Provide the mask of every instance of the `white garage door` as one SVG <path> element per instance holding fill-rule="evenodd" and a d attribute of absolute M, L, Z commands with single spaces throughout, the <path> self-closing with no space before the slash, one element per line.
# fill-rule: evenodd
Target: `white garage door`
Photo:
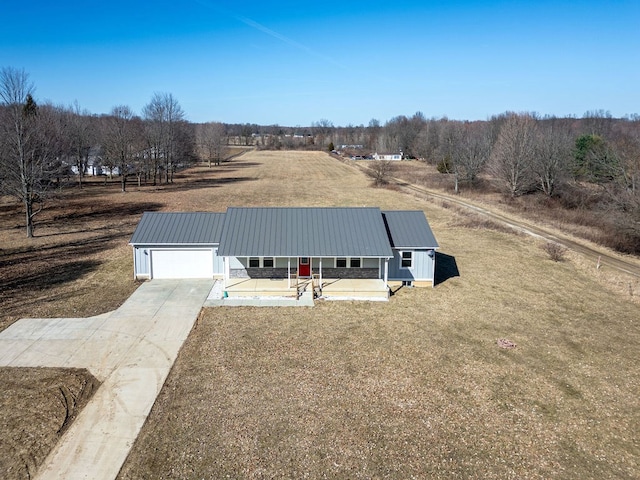
<path fill-rule="evenodd" d="M 200 250 L 191 249 L 187 250 L 151 250 L 151 260 L 152 278 L 161 279 L 192 278 L 213 278 L 213 255 L 212 250 Z"/>

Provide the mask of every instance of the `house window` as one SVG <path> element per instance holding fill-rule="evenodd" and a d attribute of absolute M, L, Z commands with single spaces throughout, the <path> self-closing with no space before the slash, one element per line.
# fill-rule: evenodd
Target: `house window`
<path fill-rule="evenodd" d="M 266 268 L 273 268 L 274 266 L 274 258 L 272 257 L 267 257 L 263 258 L 263 267 Z"/>
<path fill-rule="evenodd" d="M 347 259 L 345 258 L 337 258 L 336 261 L 336 267 L 339 268 L 346 268 L 347 266 Z"/>
<path fill-rule="evenodd" d="M 250 257 L 249 260 L 249 267 L 252 268 L 259 268 L 260 266 L 260 259 L 257 257 Z"/>
<path fill-rule="evenodd" d="M 404 268 L 412 268 L 413 252 L 411 251 L 404 251 L 402 252 L 401 253 L 401 267 Z"/>
<path fill-rule="evenodd" d="M 359 258 L 350 258 L 350 268 L 360 268 L 361 266 L 361 259 Z"/>

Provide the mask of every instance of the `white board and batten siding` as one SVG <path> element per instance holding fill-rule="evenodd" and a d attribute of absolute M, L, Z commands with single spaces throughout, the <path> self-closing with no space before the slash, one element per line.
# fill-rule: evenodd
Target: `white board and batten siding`
<path fill-rule="evenodd" d="M 402 250 L 394 250 L 394 257 L 389 263 L 388 277 L 390 281 L 432 282 L 434 281 L 435 273 L 435 258 L 433 250 L 407 249 Z M 403 251 L 412 251 L 412 261 L 410 267 L 402 267 L 402 260 L 401 256 Z"/>

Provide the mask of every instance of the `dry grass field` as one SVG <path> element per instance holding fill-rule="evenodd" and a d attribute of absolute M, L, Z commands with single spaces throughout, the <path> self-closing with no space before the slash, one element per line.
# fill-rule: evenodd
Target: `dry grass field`
<path fill-rule="evenodd" d="M 3 271 L 15 272 L 2 295 L 4 325 L 23 315 L 87 315 L 110 309 L 124 300 L 137 284 L 131 280 L 131 252 L 126 243 L 143 210 L 222 210 L 231 205 L 379 206 L 388 209 L 424 209 L 442 248 L 438 261 L 449 270 L 435 289 L 399 289 L 389 302 L 323 302 L 312 308 L 214 308 L 204 310 L 181 353 L 119 477 L 126 478 L 637 478 L 640 474 L 640 372 L 637 355 L 640 344 L 639 308 L 633 296 L 608 287 L 597 272 L 572 255 L 558 263 L 549 260 L 536 239 L 492 228 L 473 228 L 460 214 L 428 200 L 389 189 L 372 188 L 370 180 L 351 167 L 318 152 L 251 152 L 217 169 L 196 168 L 185 173 L 171 186 L 133 188 L 125 194 L 101 188 L 66 199 L 56 223 L 55 210 L 46 212 L 34 244 L 21 239 L 20 216 L 6 204 L 0 208 Z M 45 246 L 52 264 L 62 271 L 67 262 L 77 262 L 79 270 L 68 268 L 68 275 L 48 282 L 46 265 L 38 265 L 33 245 Z M 505 337 L 518 346 L 502 350 L 496 342 Z M 104 212 L 96 217 L 90 208 Z"/>

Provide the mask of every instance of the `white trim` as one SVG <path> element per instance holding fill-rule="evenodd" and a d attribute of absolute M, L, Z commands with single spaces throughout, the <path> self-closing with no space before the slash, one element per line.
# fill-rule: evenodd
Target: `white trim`
<path fill-rule="evenodd" d="M 138 276 L 138 265 L 136 259 L 137 255 L 136 254 L 136 250 L 137 250 L 134 246 L 133 251 L 133 257 L 134 269 L 133 276 L 134 280 L 136 280 Z"/>
<path fill-rule="evenodd" d="M 331 267 L 334 268 L 341 269 L 346 268 L 344 269 L 349 269 L 353 268 L 354 269 L 363 268 L 365 258 L 377 258 L 381 259 L 383 257 L 361 257 L 357 256 L 359 257 L 331 257 L 329 258 L 334 258 L 334 263 L 335 267 Z M 346 263 L 345 267 L 340 267 L 336 264 L 338 259 L 345 259 Z M 351 266 L 351 261 L 353 260 L 358 260 L 360 264 L 360 266 L 359 267 L 355 267 Z"/>
<path fill-rule="evenodd" d="M 270 256 L 262 257 L 252 256 L 250 257 L 246 257 L 247 259 L 246 264 L 246 268 L 276 268 L 276 257 Z M 269 267 L 265 267 L 264 262 L 265 259 L 271 259 L 273 263 L 273 265 Z M 251 266 L 250 263 L 251 259 L 258 259 L 258 266 Z"/>
<path fill-rule="evenodd" d="M 400 258 L 400 262 L 399 267 L 400 269 L 409 270 L 414 268 L 415 251 L 411 250 L 400 250 L 399 252 Z M 408 266 L 404 266 L 403 263 L 405 259 L 404 256 L 403 258 L 404 253 L 408 253 L 411 255 L 410 258 L 410 265 Z"/>

